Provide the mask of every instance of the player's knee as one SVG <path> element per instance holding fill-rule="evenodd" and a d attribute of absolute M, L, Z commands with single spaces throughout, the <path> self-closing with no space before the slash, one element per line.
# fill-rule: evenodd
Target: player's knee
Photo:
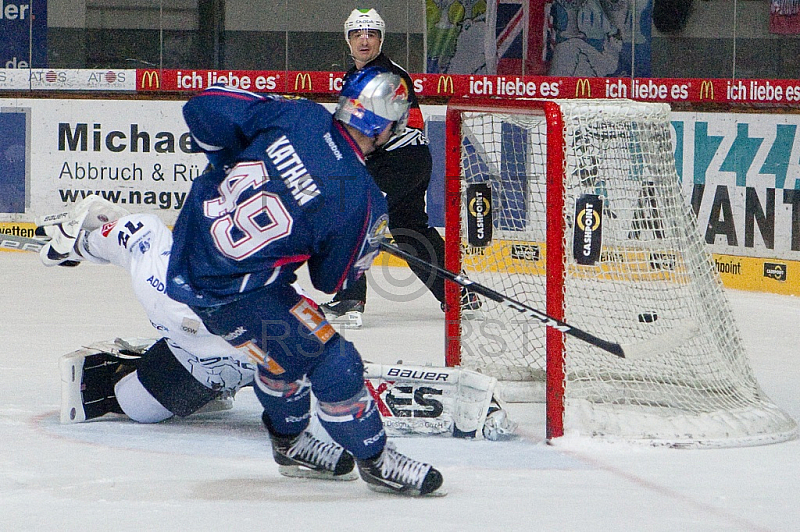
<path fill-rule="evenodd" d="M 310 392 L 310 384 L 305 377 L 294 381 L 287 381 L 276 379 L 260 369 L 254 381 L 256 385 L 257 389 L 268 396 L 284 400 L 297 400 L 309 394 Z"/>
<path fill-rule="evenodd" d="M 362 382 L 362 388 L 353 396 L 344 400 L 335 402 L 318 401 L 317 406 L 319 414 L 321 420 L 329 422 L 338 422 L 355 420 L 359 420 L 368 417 L 378 410 L 373 399 Z"/>
<path fill-rule="evenodd" d="M 360 355 L 352 343 L 340 336 L 325 346 L 325 351 L 309 373 L 309 378 L 316 397 L 320 402 L 336 403 L 350 399 L 358 393 L 364 387 L 364 366 Z"/>
<path fill-rule="evenodd" d="M 129 418 L 140 423 L 157 423 L 173 417 L 173 413 L 156 400 L 144 387 L 138 377 L 137 372 L 132 372 L 121 379 L 114 387 L 116 399 L 122 410 Z"/>
<path fill-rule="evenodd" d="M 210 401 L 216 396 L 216 392 L 200 383 L 175 357 L 163 338 L 151 346 L 139 362 L 137 368 L 138 378 L 146 390 L 163 406 L 171 412 L 179 416 L 187 416 L 195 412 Z"/>

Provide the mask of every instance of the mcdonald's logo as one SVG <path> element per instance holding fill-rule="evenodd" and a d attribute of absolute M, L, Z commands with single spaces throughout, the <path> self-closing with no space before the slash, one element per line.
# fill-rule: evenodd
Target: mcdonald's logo
<path fill-rule="evenodd" d="M 575 97 L 580 98 L 586 97 L 591 98 L 592 96 L 591 91 L 591 87 L 590 82 L 588 78 L 581 78 L 576 82 Z"/>
<path fill-rule="evenodd" d="M 159 89 L 160 87 L 160 82 L 159 71 L 148 70 L 143 72 L 141 82 L 141 88 L 145 88 L 150 89 L 154 88 Z"/>
<path fill-rule="evenodd" d="M 454 82 L 452 76 L 447 75 L 445 76 L 440 76 L 437 83 L 437 94 L 447 93 L 454 94 Z"/>
<path fill-rule="evenodd" d="M 714 100 L 714 87 L 712 82 L 708 80 L 704 80 L 701 84 L 699 96 L 700 100 L 707 99 Z"/>
<path fill-rule="evenodd" d="M 310 92 L 312 89 L 312 82 L 311 77 L 309 73 L 297 73 L 294 84 L 294 90 L 298 92 L 298 86 L 302 90 L 306 90 L 306 82 L 308 85 L 308 91 Z"/>

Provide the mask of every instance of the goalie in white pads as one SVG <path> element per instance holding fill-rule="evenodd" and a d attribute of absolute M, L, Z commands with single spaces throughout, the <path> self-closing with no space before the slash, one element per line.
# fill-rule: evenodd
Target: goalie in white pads
<path fill-rule="evenodd" d="M 101 342 L 62 357 L 60 364 L 62 383 L 61 421 L 65 423 L 81 422 L 113 412 L 127 415 L 135 421 L 147 423 L 160 422 L 175 415 L 185 416 L 201 410 L 223 409 L 240 388 L 252 384 L 255 367 L 249 359 L 249 350 L 238 350 L 222 338 L 211 334 L 190 307 L 168 298 L 163 284 L 171 251 L 172 235 L 167 227 L 154 215 L 133 214 L 93 194 L 77 205 L 72 211 L 37 219 L 37 233 L 50 239 L 40 252 L 41 261 L 48 266 L 75 266 L 86 260 L 103 264 L 110 262 L 126 269 L 131 275 L 134 291 L 152 323 L 165 337 L 154 343 L 148 341 L 141 345 L 128 345 L 124 342 Z M 299 438 L 286 441 L 272 438 L 273 454 L 282 475 L 339 480 L 356 480 L 353 457 L 338 444 L 322 441 L 307 431 Z M 299 295 L 307 299 L 300 289 L 294 285 Z"/>
<path fill-rule="evenodd" d="M 368 389 L 380 409 L 387 435 L 450 435 L 463 438 L 484 438 L 490 440 L 502 440 L 511 438 L 517 426 L 508 416 L 503 401 L 495 395 L 497 380 L 493 377 L 462 368 L 394 364 L 386 365 L 365 363 L 365 377 Z"/>
<path fill-rule="evenodd" d="M 62 392 L 61 421 L 67 423 L 89 420 L 111 412 L 125 414 L 133 420 L 144 423 L 160 422 L 175 415 L 186 416 L 216 403 L 219 410 L 231 401 L 218 402 L 220 398 L 231 397 L 242 387 L 252 383 L 255 367 L 246 356 L 221 338 L 212 335 L 189 307 L 168 298 L 163 289 L 172 242 L 171 232 L 155 215 L 133 214 L 95 195 L 90 195 L 69 212 L 37 219 L 38 231 L 51 239 L 40 252 L 41 261 L 48 266 L 74 266 L 85 260 L 103 264 L 111 263 L 126 269 L 130 275 L 134 292 L 154 327 L 164 336 L 152 345 L 132 346 L 123 343 L 95 346 L 77 351 L 61 358 Z"/>

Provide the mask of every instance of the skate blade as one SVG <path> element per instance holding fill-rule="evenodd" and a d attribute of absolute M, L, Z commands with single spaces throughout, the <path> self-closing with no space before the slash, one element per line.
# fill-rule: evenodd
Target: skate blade
<path fill-rule="evenodd" d="M 281 475 L 293 478 L 305 478 L 338 481 L 352 481 L 358 479 L 358 474 L 354 471 L 341 475 L 334 475 L 333 472 L 315 470 L 296 465 L 279 465 L 279 471 Z"/>
<path fill-rule="evenodd" d="M 461 309 L 461 317 L 464 319 L 473 321 L 474 320 L 484 320 L 484 314 L 482 310 L 478 309 L 473 310 L 471 309 Z"/>
<path fill-rule="evenodd" d="M 361 328 L 363 324 L 362 317 L 362 313 L 357 311 L 349 311 L 343 315 L 331 318 L 328 318 L 329 323 L 335 324 L 347 329 L 356 329 Z"/>
<path fill-rule="evenodd" d="M 216 398 L 210 401 L 193 414 L 205 414 L 218 412 L 231 410 L 233 407 L 233 399 L 229 397 L 223 397 L 219 398 Z"/>
<path fill-rule="evenodd" d="M 419 498 L 438 497 L 443 497 L 447 495 L 447 491 L 440 488 L 430 493 L 424 494 L 420 494 L 418 490 L 400 491 L 395 490 L 387 486 L 380 486 L 368 483 L 367 486 L 370 490 L 380 493 L 385 493 L 407 497 Z"/>

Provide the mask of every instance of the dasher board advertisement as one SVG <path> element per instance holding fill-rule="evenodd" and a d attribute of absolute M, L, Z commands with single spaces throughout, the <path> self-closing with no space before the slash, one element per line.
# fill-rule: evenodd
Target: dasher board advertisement
<path fill-rule="evenodd" d="M 16 207 L 0 212 L 0 221 L 31 222 L 37 215 L 62 211 L 90 194 L 98 194 L 135 212 L 150 212 L 158 215 L 168 224 L 173 224 L 193 181 L 205 169 L 206 161 L 202 154 L 192 153 L 189 134 L 181 113 L 182 101 L 129 101 L 65 99 L 0 99 L 1 116 L 15 115 L 27 117 L 26 146 L 30 153 L 23 211 Z"/>

